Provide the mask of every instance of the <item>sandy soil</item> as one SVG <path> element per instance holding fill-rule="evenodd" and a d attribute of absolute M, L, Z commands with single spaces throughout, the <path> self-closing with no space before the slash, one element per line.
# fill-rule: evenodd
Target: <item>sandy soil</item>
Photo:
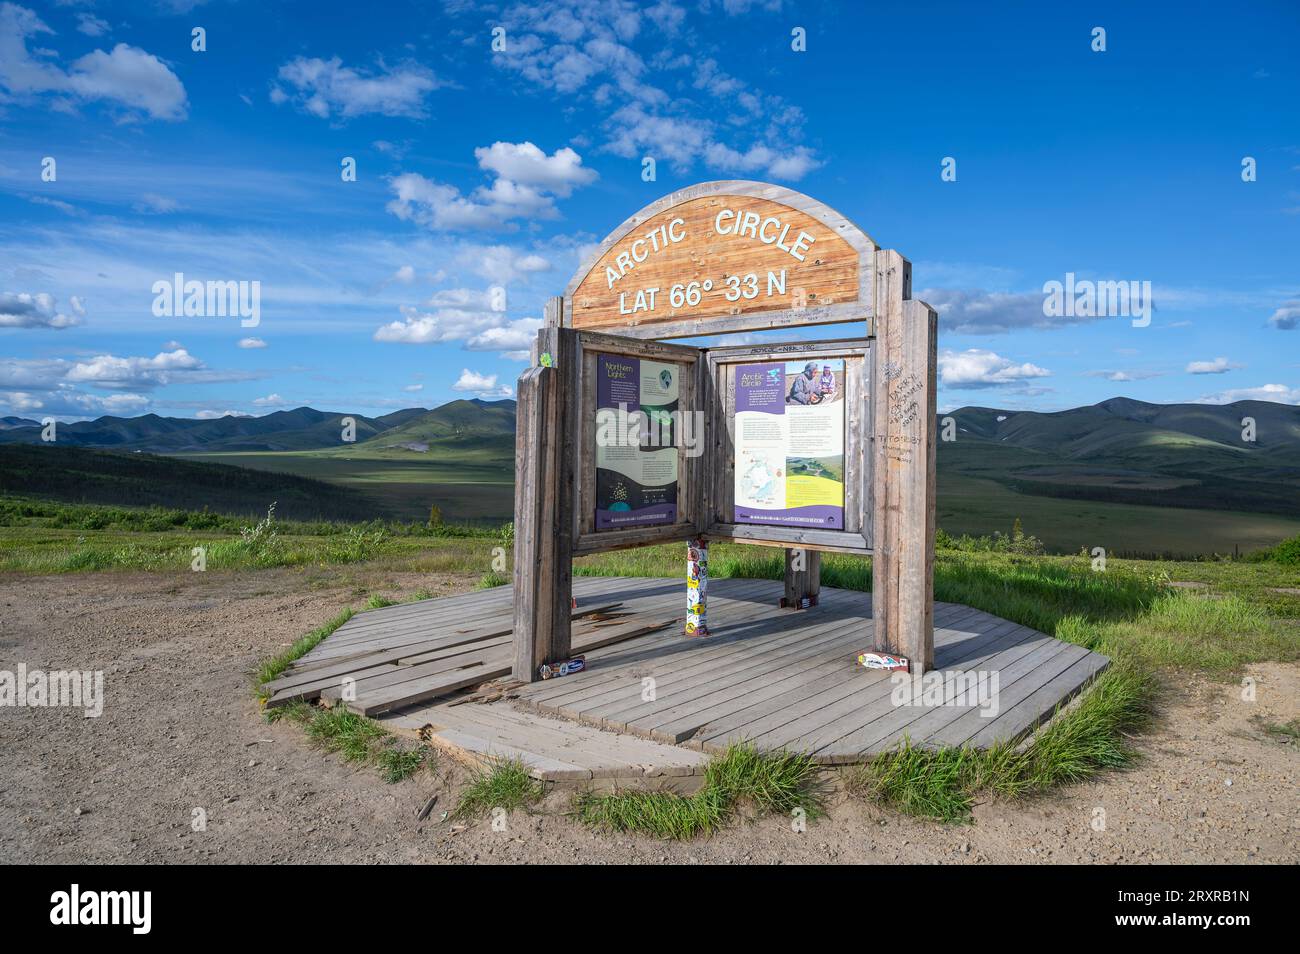
<path fill-rule="evenodd" d="M 0 789 L 0 862 L 682 862 L 686 863 L 1275 862 L 1300 862 L 1296 747 L 1265 736 L 1254 717 L 1278 724 L 1296 717 L 1300 706 L 1300 666 L 1264 665 L 1252 668 L 1257 699 L 1244 702 L 1240 688 L 1197 679 L 1165 694 L 1160 725 L 1137 742 L 1145 757 L 1137 768 L 1030 802 L 980 804 L 971 825 L 945 826 L 911 819 L 837 795 L 829 817 L 796 834 L 786 819 L 744 823 L 711 840 L 677 845 L 588 831 L 564 815 L 568 796 L 552 793 L 537 814 L 514 814 L 500 833 L 484 821 L 457 831 L 441 820 L 465 774 L 444 760 L 438 771 L 390 787 L 374 773 L 312 750 L 297 727 L 264 723 L 252 698 L 248 673 L 257 662 L 370 592 L 405 595 L 425 586 L 440 594 L 470 587 L 470 579 L 443 579 L 345 569 L 175 576 L 109 574 L 1 579 L 0 667 L 102 669 L 106 679 L 106 711 L 96 720 L 67 709 L 0 708 L 4 782 Z M 416 811 L 434 791 L 441 796 L 428 821 L 417 823 Z M 206 831 L 193 831 L 195 808 L 206 814 Z"/>

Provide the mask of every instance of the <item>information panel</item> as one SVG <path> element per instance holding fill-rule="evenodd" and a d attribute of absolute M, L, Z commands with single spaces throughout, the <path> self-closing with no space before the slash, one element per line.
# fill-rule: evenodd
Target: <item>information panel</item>
<path fill-rule="evenodd" d="M 833 359 L 737 365 L 735 371 L 734 440 L 734 510 L 736 523 L 835 530 L 844 530 L 844 405 L 845 361 Z"/>
<path fill-rule="evenodd" d="M 679 399 L 681 365 L 604 353 L 596 355 L 597 406 L 596 410 L 595 525 L 597 531 L 676 523 L 678 507 L 678 449 L 675 443 Z"/>

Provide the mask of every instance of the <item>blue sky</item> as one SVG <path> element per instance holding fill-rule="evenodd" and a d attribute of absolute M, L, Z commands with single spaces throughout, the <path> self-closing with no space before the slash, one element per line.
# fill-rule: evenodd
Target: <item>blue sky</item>
<path fill-rule="evenodd" d="M 259 413 L 302 405 L 372 414 L 470 396 L 510 396 L 545 297 L 561 292 L 587 249 L 641 205 L 693 182 L 733 177 L 777 181 L 819 198 L 913 261 L 915 292 L 940 310 L 940 407 L 1067 408 L 1119 395 L 1160 402 L 1260 398 L 1300 405 L 1300 9 L 1295 2 L 1222 4 L 876 4 L 722 0 L 524 3 L 275 4 L 212 2 L 0 3 L 0 415 L 73 419 L 102 415 Z M 1155 311 L 1147 328 L 1125 318 L 1045 318 L 1043 284 L 1070 274 L 1086 280 L 1150 281 Z M 179 271 L 189 279 L 261 282 L 260 324 L 248 329 L 235 317 L 157 317 L 152 286 Z M 642 157 L 657 159 L 657 181 L 642 181 Z M 340 161 L 356 158 L 357 181 L 342 181 Z M 806 51 L 791 50 L 793 28 L 806 29 Z M 492 51 L 493 28 L 505 28 L 506 52 Z M 941 179 L 943 158 L 956 159 L 956 181 Z M 206 30 L 206 51 L 192 50 L 192 28 Z M 1242 181 L 1243 158 L 1255 159 L 1256 181 Z M 1105 52 L 1092 50 L 1094 27 L 1105 29 Z M 42 180 L 44 158 L 55 159 L 55 181 Z"/>

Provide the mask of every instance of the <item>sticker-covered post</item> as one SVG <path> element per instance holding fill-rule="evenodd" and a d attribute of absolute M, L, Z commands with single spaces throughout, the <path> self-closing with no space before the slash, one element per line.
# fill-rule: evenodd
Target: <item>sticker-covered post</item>
<path fill-rule="evenodd" d="M 872 603 L 875 650 L 907 657 L 915 674 L 933 669 L 933 579 L 935 512 L 937 314 L 925 302 L 910 300 L 910 264 L 897 252 L 881 249 L 877 254 L 873 363 L 874 399 L 873 454 L 873 580 Z"/>
<path fill-rule="evenodd" d="M 687 614 L 683 634 L 688 637 L 702 637 L 710 635 L 707 622 L 708 554 L 708 544 L 706 538 L 692 538 L 687 545 Z"/>

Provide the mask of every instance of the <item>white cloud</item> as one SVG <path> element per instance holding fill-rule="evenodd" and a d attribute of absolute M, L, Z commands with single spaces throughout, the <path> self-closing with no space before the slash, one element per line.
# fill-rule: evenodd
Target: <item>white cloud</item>
<path fill-rule="evenodd" d="M 424 384 L 417 384 L 408 385 L 403 387 L 403 391 L 408 392 L 418 392 L 423 390 Z"/>
<path fill-rule="evenodd" d="M 108 22 L 90 13 L 83 12 L 78 14 L 78 31 L 88 36 L 97 37 L 109 32 L 110 26 Z"/>
<path fill-rule="evenodd" d="M 503 326 L 490 328 L 470 338 L 465 345 L 466 349 L 472 351 L 496 351 L 504 354 L 529 353 L 537 332 L 544 325 L 541 318 L 526 318 L 513 321 Z"/>
<path fill-rule="evenodd" d="M 168 348 L 153 356 L 120 356 L 101 354 L 86 358 L 66 359 L 60 358 L 0 359 L 0 388 L 28 391 L 53 391 L 78 385 L 113 391 L 147 391 L 175 383 L 220 383 L 252 379 L 260 375 L 247 372 L 213 370 L 183 348 Z"/>
<path fill-rule="evenodd" d="M 374 341 L 414 344 L 426 344 L 465 340 L 489 328 L 496 327 L 506 320 L 501 312 L 449 307 L 426 312 L 408 306 L 401 309 L 403 317 L 401 321 L 395 321 L 382 326 L 374 332 Z"/>
<path fill-rule="evenodd" d="M 1111 382 L 1122 383 L 1148 379 L 1161 376 L 1165 372 L 1144 370 L 1095 370 L 1084 372 L 1084 376 L 1102 378 Z"/>
<path fill-rule="evenodd" d="M 446 288 L 435 291 L 425 303 L 425 307 L 434 308 L 472 308 L 476 310 L 497 310 L 492 308 L 494 296 L 491 289 Z"/>
<path fill-rule="evenodd" d="M 991 351 L 980 349 L 969 349 L 961 352 L 945 350 L 938 355 L 938 369 L 941 386 L 962 389 L 973 389 L 1018 384 L 1026 380 L 1049 376 L 1052 372 L 1030 363 L 1018 364 Z"/>
<path fill-rule="evenodd" d="M 469 246 L 459 253 L 457 261 L 467 266 L 476 274 L 499 285 L 505 285 L 517 280 L 525 279 L 530 275 L 549 271 L 552 266 L 549 260 L 538 254 L 527 252 L 505 245 Z"/>
<path fill-rule="evenodd" d="M 145 214 L 167 214 L 178 210 L 181 206 L 175 199 L 154 193 L 143 193 L 133 207 L 135 211 Z"/>
<path fill-rule="evenodd" d="M 29 197 L 29 201 L 34 204 L 47 206 L 55 209 L 67 215 L 78 217 L 85 215 L 84 211 L 78 207 L 65 201 L 51 198 L 47 196 L 36 195 Z"/>
<path fill-rule="evenodd" d="M 196 419 L 203 420 L 219 419 L 226 417 L 251 417 L 252 415 L 246 412 L 231 410 L 220 411 L 212 410 L 200 410 L 195 415 Z"/>
<path fill-rule="evenodd" d="M 1279 384 L 1266 384 L 1258 387 L 1235 389 L 1231 389 L 1197 399 L 1194 403 L 1215 404 L 1227 404 L 1239 401 L 1265 401 L 1291 405 L 1300 405 L 1300 389 Z"/>
<path fill-rule="evenodd" d="M 712 167 L 734 174 L 748 174 L 762 173 L 769 177 L 797 181 L 820 165 L 809 148 L 801 146 L 777 149 L 764 144 L 755 144 L 743 153 L 721 143 L 709 143 L 705 150 L 705 160 Z"/>
<path fill-rule="evenodd" d="M 237 346 L 242 349 L 263 349 L 269 346 L 263 339 L 256 337 L 246 337 L 240 339 Z"/>
<path fill-rule="evenodd" d="M 491 55 L 490 62 L 569 102 L 579 96 L 606 112 L 604 150 L 629 159 L 649 155 L 685 174 L 697 163 L 729 173 L 758 173 L 770 178 L 798 179 L 820 164 L 812 150 L 800 144 L 804 116 L 798 108 L 721 70 L 717 62 L 682 51 L 678 34 L 687 13 L 681 5 L 665 0 L 647 8 L 630 0 L 554 0 L 546 4 L 519 4 L 491 17 L 491 25 L 505 25 L 509 41 L 506 50 Z M 692 86 L 700 96 L 670 94 L 666 89 Z M 730 1 L 722 10 L 729 15 L 737 4 Z"/>
<path fill-rule="evenodd" d="M 459 378 L 452 386 L 452 390 L 464 393 L 473 393 L 480 397 L 486 398 L 493 397 L 510 397 L 513 393 L 513 389 L 509 385 L 497 386 L 497 375 L 493 374 L 489 375 L 478 373 L 464 368 Z"/>
<path fill-rule="evenodd" d="M 558 197 L 568 197 L 576 187 L 593 182 L 597 174 L 581 165 L 581 157 L 570 148 L 561 148 L 549 156 L 531 142 L 514 144 L 499 142 L 475 150 L 480 167 L 494 177 L 491 185 L 479 187 L 467 196 L 454 186 L 433 181 L 417 173 L 402 173 L 389 178 L 389 187 L 395 197 L 385 207 L 400 219 L 415 222 L 433 230 L 445 231 L 514 228 L 513 219 L 553 219 L 559 217 L 553 201 Z"/>
<path fill-rule="evenodd" d="M 679 173 L 687 173 L 711 145 L 712 125 L 704 119 L 667 116 L 641 103 L 632 102 L 612 113 L 607 123 L 611 136 L 606 146 L 607 151 L 626 159 L 638 159 L 648 154 L 659 161 L 668 161 Z"/>
<path fill-rule="evenodd" d="M 0 292 L 0 327 L 63 329 L 81 324 L 81 319 L 86 313 L 80 297 L 75 296 L 69 298 L 73 316 L 58 312 L 56 299 L 48 293 L 37 294 Z"/>
<path fill-rule="evenodd" d="M 1300 326 L 1300 298 L 1285 301 L 1269 318 L 1269 323 L 1278 330 L 1292 330 Z"/>
<path fill-rule="evenodd" d="M 444 85 L 428 68 L 412 63 L 387 70 L 381 62 L 379 71 L 369 72 L 346 67 L 338 56 L 327 60 L 299 56 L 281 66 L 278 72 L 279 83 L 272 86 L 271 100 L 278 104 L 292 100 L 300 109 L 321 118 L 339 117 L 345 119 L 372 113 L 393 117 L 423 118 L 426 114 L 425 98 L 431 92 Z"/>
<path fill-rule="evenodd" d="M 152 357 L 119 357 L 107 354 L 72 362 L 63 377 L 69 382 L 87 384 L 106 389 L 147 390 L 169 383 L 176 372 L 196 371 L 204 368 L 204 363 L 183 348 L 160 352 Z"/>
<path fill-rule="evenodd" d="M 475 155 L 481 168 L 502 179 L 548 191 L 559 197 L 568 197 L 574 189 L 594 182 L 597 177 L 596 171 L 582 166 L 582 159 L 573 149 L 566 147 L 558 149 L 549 156 L 532 142 L 512 143 L 497 141 L 492 146 L 475 148 Z"/>
<path fill-rule="evenodd" d="M 930 288 L 918 292 L 916 297 L 929 303 L 938 313 L 942 330 L 947 333 L 970 334 L 997 334 L 1019 329 L 1056 327 L 1071 322 L 1093 320 L 1089 318 L 1047 318 L 1043 312 L 1044 296 L 1039 292 L 1019 293 L 994 292 L 981 289 L 950 289 Z"/>
<path fill-rule="evenodd" d="M 57 417 L 82 417 L 93 415 L 131 416 L 143 412 L 150 404 L 149 398 L 141 394 L 122 393 L 100 396 L 68 389 L 36 394 L 23 391 L 0 392 L 0 404 L 6 405 L 13 414 L 39 414 Z"/>
<path fill-rule="evenodd" d="M 53 93 L 56 108 L 67 108 L 76 103 L 102 100 L 159 120 L 183 120 L 187 113 L 187 97 L 182 83 L 163 61 L 141 49 L 119 42 L 111 51 L 95 50 L 72 62 L 67 71 L 54 61 L 56 54 L 46 49 L 28 50 L 27 39 L 54 32 L 32 10 L 9 2 L 0 4 L 0 85 L 12 98 L 25 99 Z"/>
<path fill-rule="evenodd" d="M 273 393 L 264 397 L 253 399 L 252 404 L 256 406 L 273 407 L 280 407 L 289 403 L 277 393 Z"/>
<path fill-rule="evenodd" d="M 1217 357 L 1209 361 L 1193 361 L 1186 364 L 1185 372 L 1191 374 L 1219 374 L 1243 367 L 1240 363 L 1230 361 L 1225 357 Z"/>

